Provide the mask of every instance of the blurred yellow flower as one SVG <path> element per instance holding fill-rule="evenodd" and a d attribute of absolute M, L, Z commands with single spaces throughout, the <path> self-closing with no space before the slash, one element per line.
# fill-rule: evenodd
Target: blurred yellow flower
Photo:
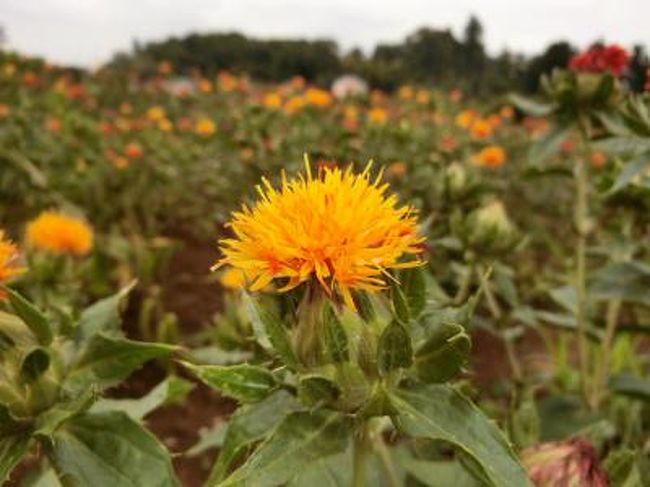
<path fill-rule="evenodd" d="M 265 95 L 263 101 L 263 105 L 267 108 L 275 110 L 275 109 L 279 109 L 282 105 L 282 99 L 279 94 L 274 92 L 270 92 Z"/>
<path fill-rule="evenodd" d="M 476 117 L 476 112 L 473 110 L 464 110 L 457 115 L 455 119 L 456 125 L 460 127 L 465 129 L 469 128 L 472 123 Z"/>
<path fill-rule="evenodd" d="M 235 290 L 239 290 L 244 288 L 246 284 L 246 277 L 243 271 L 237 268 L 229 267 L 222 272 L 219 276 L 219 281 L 224 288 Z"/>
<path fill-rule="evenodd" d="M 234 238 L 220 240 L 223 257 L 212 269 L 228 265 L 247 273 L 250 278 L 252 291 L 261 289 L 278 279 L 282 293 L 310 280 L 321 285 L 324 292 L 333 299 L 341 299 L 350 308 L 356 308 L 351 291 L 355 289 L 374 292 L 386 287 L 385 275 L 386 269 L 420 266 L 419 258 L 401 260 L 406 256 L 419 254 L 422 240 L 418 235 L 415 210 L 410 207 L 397 208 L 397 196 L 385 196 L 389 185 L 381 183 L 381 175 L 370 181 L 370 163 L 361 174 L 353 174 L 351 167 L 346 170 L 323 167 L 316 178 L 312 176 L 310 165 L 306 163 L 306 173 L 290 181 L 283 175 L 281 188 L 277 191 L 266 178 L 258 189 L 261 198 L 252 209 L 244 205 L 241 211 L 235 212 L 228 226 L 234 232 Z"/>
<path fill-rule="evenodd" d="M 18 254 L 17 247 L 6 237 L 4 231 L 0 228 L 0 284 L 4 284 L 13 278 L 25 272 L 25 268 L 17 266 Z M 6 296 L 4 292 L 0 289 L 0 300 L 3 300 Z"/>
<path fill-rule="evenodd" d="M 377 107 L 369 110 L 368 113 L 368 120 L 373 124 L 382 125 L 386 123 L 388 119 L 388 112 L 382 108 Z"/>
<path fill-rule="evenodd" d="M 9 106 L 5 104 L 0 104 L 0 119 L 9 116 L 10 112 L 11 111 Z"/>
<path fill-rule="evenodd" d="M 201 118 L 196 122 L 195 127 L 195 132 L 199 135 L 206 137 L 211 135 L 216 132 L 216 125 L 212 119 L 206 118 Z"/>
<path fill-rule="evenodd" d="M 502 147 L 495 145 L 494 145 L 483 148 L 479 153 L 475 154 L 472 158 L 473 163 L 477 166 L 495 168 L 502 166 L 506 159 L 506 154 Z"/>
<path fill-rule="evenodd" d="M 154 106 L 152 107 L 151 107 L 147 110 L 146 115 L 147 119 L 153 122 L 157 122 L 161 120 L 166 117 L 165 109 L 159 106 Z"/>
<path fill-rule="evenodd" d="M 404 100 L 409 100 L 413 98 L 413 92 L 414 94 L 413 88 L 409 85 L 402 85 L 398 90 L 398 95 L 399 99 Z"/>
<path fill-rule="evenodd" d="M 163 132 L 168 132 L 166 133 L 173 131 L 174 126 L 172 122 L 167 118 L 164 118 L 158 121 L 158 128 Z"/>
<path fill-rule="evenodd" d="M 416 97 L 416 102 L 419 104 L 425 105 L 430 103 L 431 97 L 430 93 L 426 90 L 420 89 L 422 90 L 418 90 Z"/>
<path fill-rule="evenodd" d="M 481 140 L 490 137 L 492 134 L 493 128 L 491 124 L 485 119 L 480 119 L 480 118 L 473 121 L 470 127 L 470 133 L 473 138 Z"/>
<path fill-rule="evenodd" d="M 90 227 L 82 220 L 51 211 L 44 211 L 37 218 L 28 223 L 26 230 L 26 239 L 29 246 L 54 254 L 67 254 L 81 256 L 87 255 L 93 247 L 93 233 Z"/>
<path fill-rule="evenodd" d="M 123 170 L 129 167 L 130 163 L 128 159 L 126 157 L 122 156 L 115 156 L 111 161 L 114 167 L 119 170 Z"/>
<path fill-rule="evenodd" d="M 333 98 L 329 92 L 321 89 L 315 88 L 309 88 L 305 93 L 305 98 L 308 104 L 318 107 L 324 108 L 329 106 L 332 104 Z"/>
<path fill-rule="evenodd" d="M 209 93 L 213 90 L 213 86 L 212 82 L 206 79 L 203 78 L 198 81 L 197 85 L 199 90 L 204 93 Z"/>
<path fill-rule="evenodd" d="M 288 114 L 293 114 L 302 108 L 305 104 L 305 100 L 300 96 L 293 96 L 287 100 L 287 101 L 284 105 L 284 111 Z"/>

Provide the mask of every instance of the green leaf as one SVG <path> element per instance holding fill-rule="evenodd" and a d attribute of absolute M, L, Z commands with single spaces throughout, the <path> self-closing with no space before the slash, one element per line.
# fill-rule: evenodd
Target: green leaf
<path fill-rule="evenodd" d="M 23 434 L 25 433 L 3 437 L 0 441 L 0 483 L 3 483 L 8 480 L 9 476 L 13 470 L 27 453 L 31 445 L 31 438 L 29 434 Z"/>
<path fill-rule="evenodd" d="M 647 401 L 650 401 L 650 380 L 645 378 L 640 377 L 629 374 L 618 374 L 613 376 L 609 380 L 608 387 L 612 392 L 630 397 Z"/>
<path fill-rule="evenodd" d="M 11 289 L 3 286 L 2 288 L 8 295 L 9 301 L 15 313 L 32 331 L 42 345 L 49 345 L 53 338 L 53 333 L 48 320 L 42 312 L 18 293 Z"/>
<path fill-rule="evenodd" d="M 507 97 L 514 106 L 525 113 L 525 114 L 538 117 L 549 115 L 555 108 L 553 104 L 542 103 L 517 94 L 511 94 Z"/>
<path fill-rule="evenodd" d="M 95 335 L 102 332 L 107 334 L 118 331 L 121 325 L 120 310 L 120 304 L 137 283 L 134 281 L 114 295 L 96 302 L 82 312 L 77 325 L 77 337 L 79 341 L 87 341 Z"/>
<path fill-rule="evenodd" d="M 410 316 L 416 319 L 420 314 L 426 305 L 427 295 L 426 283 L 423 270 L 419 267 L 402 270 L 399 274 L 399 279 L 401 287 L 406 298 Z"/>
<path fill-rule="evenodd" d="M 251 403 L 258 402 L 264 399 L 277 389 L 278 385 L 272 374 L 267 369 L 247 364 L 243 364 L 228 366 L 195 365 L 183 362 L 183 365 L 193 372 L 202 382 L 226 395 L 244 403 Z"/>
<path fill-rule="evenodd" d="M 643 485 L 643 480 L 641 468 L 639 464 L 642 461 L 639 454 L 629 449 L 613 450 L 607 457 L 603 463 L 603 467 L 606 472 L 610 487 L 635 487 Z"/>
<path fill-rule="evenodd" d="M 50 356 L 48 350 L 41 347 L 37 347 L 28 352 L 23 359 L 20 368 L 20 374 L 22 379 L 26 382 L 32 382 L 38 379 L 42 374 L 46 372 L 50 365 Z"/>
<path fill-rule="evenodd" d="M 91 406 L 96 397 L 95 391 L 87 390 L 81 394 L 73 397 L 67 400 L 57 402 L 50 408 L 39 415 L 36 421 L 34 435 L 39 436 L 49 437 L 63 424 L 75 416 L 84 412 Z"/>
<path fill-rule="evenodd" d="M 301 377 L 298 386 L 298 395 L 303 403 L 312 406 L 330 403 L 338 399 L 341 392 L 336 383 L 325 377 L 313 374 Z"/>
<path fill-rule="evenodd" d="M 102 485 L 119 487 L 154 486 L 178 486 L 168 452 L 155 437 L 127 415 L 121 412 L 108 412 L 97 414 L 85 414 L 77 417 L 58 430 L 46 448 L 46 454 L 59 474 L 73 480 L 79 485 Z"/>
<path fill-rule="evenodd" d="M 607 265 L 596 272 L 589 288 L 589 292 L 594 298 L 605 300 L 616 299 L 620 299 L 626 302 L 636 303 L 650 306 L 650 294 L 647 289 L 650 289 L 650 266 L 640 262 L 620 262 Z"/>
<path fill-rule="evenodd" d="M 650 140 L 647 138 L 635 136 L 629 137 L 625 136 L 623 137 L 613 137 L 601 140 L 598 141 L 592 144 L 593 149 L 616 155 L 638 154 L 650 150 Z"/>
<path fill-rule="evenodd" d="M 542 136 L 540 139 L 531 144 L 528 154 L 528 159 L 531 164 L 535 166 L 538 166 L 552 156 L 558 152 L 562 144 L 567 138 L 571 131 L 571 125 L 561 125 L 555 127 Z"/>
<path fill-rule="evenodd" d="M 433 461 L 420 459 L 416 459 L 405 451 L 401 450 L 396 456 L 399 465 L 409 474 L 423 484 L 427 486 L 436 487 L 450 486 L 457 487 L 481 487 L 482 484 L 478 481 L 457 461 Z"/>
<path fill-rule="evenodd" d="M 434 329 L 429 331 L 428 339 L 418 348 L 415 354 L 415 362 L 418 375 L 424 382 L 444 382 L 450 380 L 459 373 L 466 361 L 471 347 L 471 340 L 461 325 L 448 323 L 442 323 Z"/>
<path fill-rule="evenodd" d="M 63 385 L 65 389 L 72 393 L 78 393 L 92 386 L 104 389 L 118 384 L 146 362 L 152 359 L 166 357 L 175 351 L 176 347 L 164 344 L 133 341 L 128 339 L 106 336 L 100 333 L 92 337 L 72 370 L 65 379 Z"/>
<path fill-rule="evenodd" d="M 181 402 L 189 393 L 193 389 L 194 385 L 188 381 L 176 376 L 169 376 L 160 383 L 146 395 L 138 399 L 115 399 L 103 398 L 94 404 L 90 411 L 94 413 L 114 411 L 121 411 L 125 413 L 135 420 L 140 420 L 159 407 L 170 404 Z"/>
<path fill-rule="evenodd" d="M 276 392 L 261 402 L 238 409 L 229 421 L 225 439 L 217 460 L 206 484 L 214 485 L 224 478 L 233 463 L 237 461 L 250 445 L 265 438 L 271 430 L 287 416 L 291 413 L 299 409 L 299 405 L 291 395 L 285 391 L 281 390 Z"/>
<path fill-rule="evenodd" d="M 355 292 L 354 295 L 354 299 L 357 306 L 358 312 L 363 321 L 368 322 L 373 322 L 376 318 L 376 311 L 373 303 L 367 293 L 363 292 Z"/>
<path fill-rule="evenodd" d="M 480 467 L 484 477 L 495 487 L 522 487 L 531 485 L 513 450 L 495 424 L 467 399 L 458 392 L 448 386 L 438 385 L 419 385 L 411 388 L 396 391 L 391 399 L 395 408 L 399 413 L 392 418 L 396 426 L 402 433 L 414 438 L 424 438 L 444 441 L 457 448 L 470 458 Z"/>
<path fill-rule="evenodd" d="M 334 363 L 341 363 L 349 360 L 348 340 L 346 332 L 336 313 L 331 305 L 327 303 L 324 308 L 324 325 L 325 345 L 331 359 Z"/>
<path fill-rule="evenodd" d="M 394 317 L 400 322 L 405 325 L 409 323 L 411 316 L 406 296 L 400 287 L 395 283 L 392 284 L 391 291 L 392 301 Z"/>
<path fill-rule="evenodd" d="M 256 450 L 245 463 L 223 482 L 219 484 L 221 487 L 245 485 L 253 485 L 260 487 L 281 485 L 289 481 L 299 473 L 301 469 L 306 468 L 319 459 L 334 455 L 345 451 L 348 447 L 352 425 L 351 419 L 336 413 L 319 411 L 314 413 L 302 412 L 291 413 L 277 428 Z"/>
<path fill-rule="evenodd" d="M 646 174 L 650 171 L 650 153 L 646 152 L 640 156 L 634 158 L 626 163 L 623 169 L 619 174 L 617 178 L 607 192 L 609 194 L 614 193 L 624 188 L 634 181 L 636 177 Z"/>
<path fill-rule="evenodd" d="M 377 353 L 377 363 L 379 371 L 383 375 L 387 375 L 391 372 L 399 368 L 408 368 L 413 362 L 413 351 L 410 337 L 408 332 L 405 327 L 396 321 L 393 321 L 384 329 L 379 339 Z"/>
<path fill-rule="evenodd" d="M 260 307 L 252 297 L 243 291 L 242 295 L 244 304 L 250 318 L 256 338 L 262 347 L 269 352 L 275 351 L 280 357 L 284 363 L 292 367 L 297 367 L 297 360 L 293 352 L 290 341 L 283 324 L 273 313 L 263 307 Z"/>

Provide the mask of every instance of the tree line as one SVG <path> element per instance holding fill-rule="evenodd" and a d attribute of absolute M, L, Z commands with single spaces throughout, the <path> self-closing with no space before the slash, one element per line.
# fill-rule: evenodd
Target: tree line
<path fill-rule="evenodd" d="M 117 54 L 109 64 L 114 68 L 135 71 L 144 76 L 153 75 L 159 62 L 170 61 L 178 73 L 186 73 L 198 69 L 206 76 L 222 70 L 248 74 L 255 80 L 274 82 L 282 81 L 299 74 L 312 82 L 325 85 L 343 73 L 357 74 L 367 80 L 372 87 L 390 91 L 405 82 L 437 85 L 443 87 L 458 87 L 477 95 L 503 92 L 515 89 L 529 93 L 537 90 L 540 74 L 550 72 L 553 68 L 565 66 L 577 49 L 566 41 L 555 42 L 538 55 L 529 57 L 507 51 L 491 57 L 486 51 L 483 40 L 483 27 L 478 19 L 472 15 L 468 21 L 461 37 L 457 38 L 449 29 L 420 28 L 397 44 L 378 44 L 371 54 L 364 54 L 359 48 L 343 53 L 333 40 L 265 40 L 248 37 L 239 33 L 192 34 L 144 44 L 135 42 L 131 52 Z M 628 76 L 631 87 L 639 91 L 643 89 L 649 62 L 644 46 L 633 46 L 633 57 Z"/>

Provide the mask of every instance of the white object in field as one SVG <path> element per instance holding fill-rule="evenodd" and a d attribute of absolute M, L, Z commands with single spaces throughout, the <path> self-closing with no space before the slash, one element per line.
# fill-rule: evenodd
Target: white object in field
<path fill-rule="evenodd" d="M 368 85 L 363 79 L 358 76 L 350 74 L 346 74 L 339 77 L 333 82 L 331 90 L 334 96 L 338 99 L 343 99 L 349 97 L 366 95 L 368 91 Z"/>

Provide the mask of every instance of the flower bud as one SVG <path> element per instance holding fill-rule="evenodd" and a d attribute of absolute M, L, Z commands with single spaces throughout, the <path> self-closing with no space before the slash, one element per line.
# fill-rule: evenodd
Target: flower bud
<path fill-rule="evenodd" d="M 498 252 L 506 250 L 512 246 L 516 241 L 517 235 L 516 229 L 506 213 L 503 203 L 497 200 L 490 203 L 476 210 L 469 215 L 465 222 L 464 228 L 465 232 L 464 239 L 468 246 L 476 250 L 486 252 Z"/>

